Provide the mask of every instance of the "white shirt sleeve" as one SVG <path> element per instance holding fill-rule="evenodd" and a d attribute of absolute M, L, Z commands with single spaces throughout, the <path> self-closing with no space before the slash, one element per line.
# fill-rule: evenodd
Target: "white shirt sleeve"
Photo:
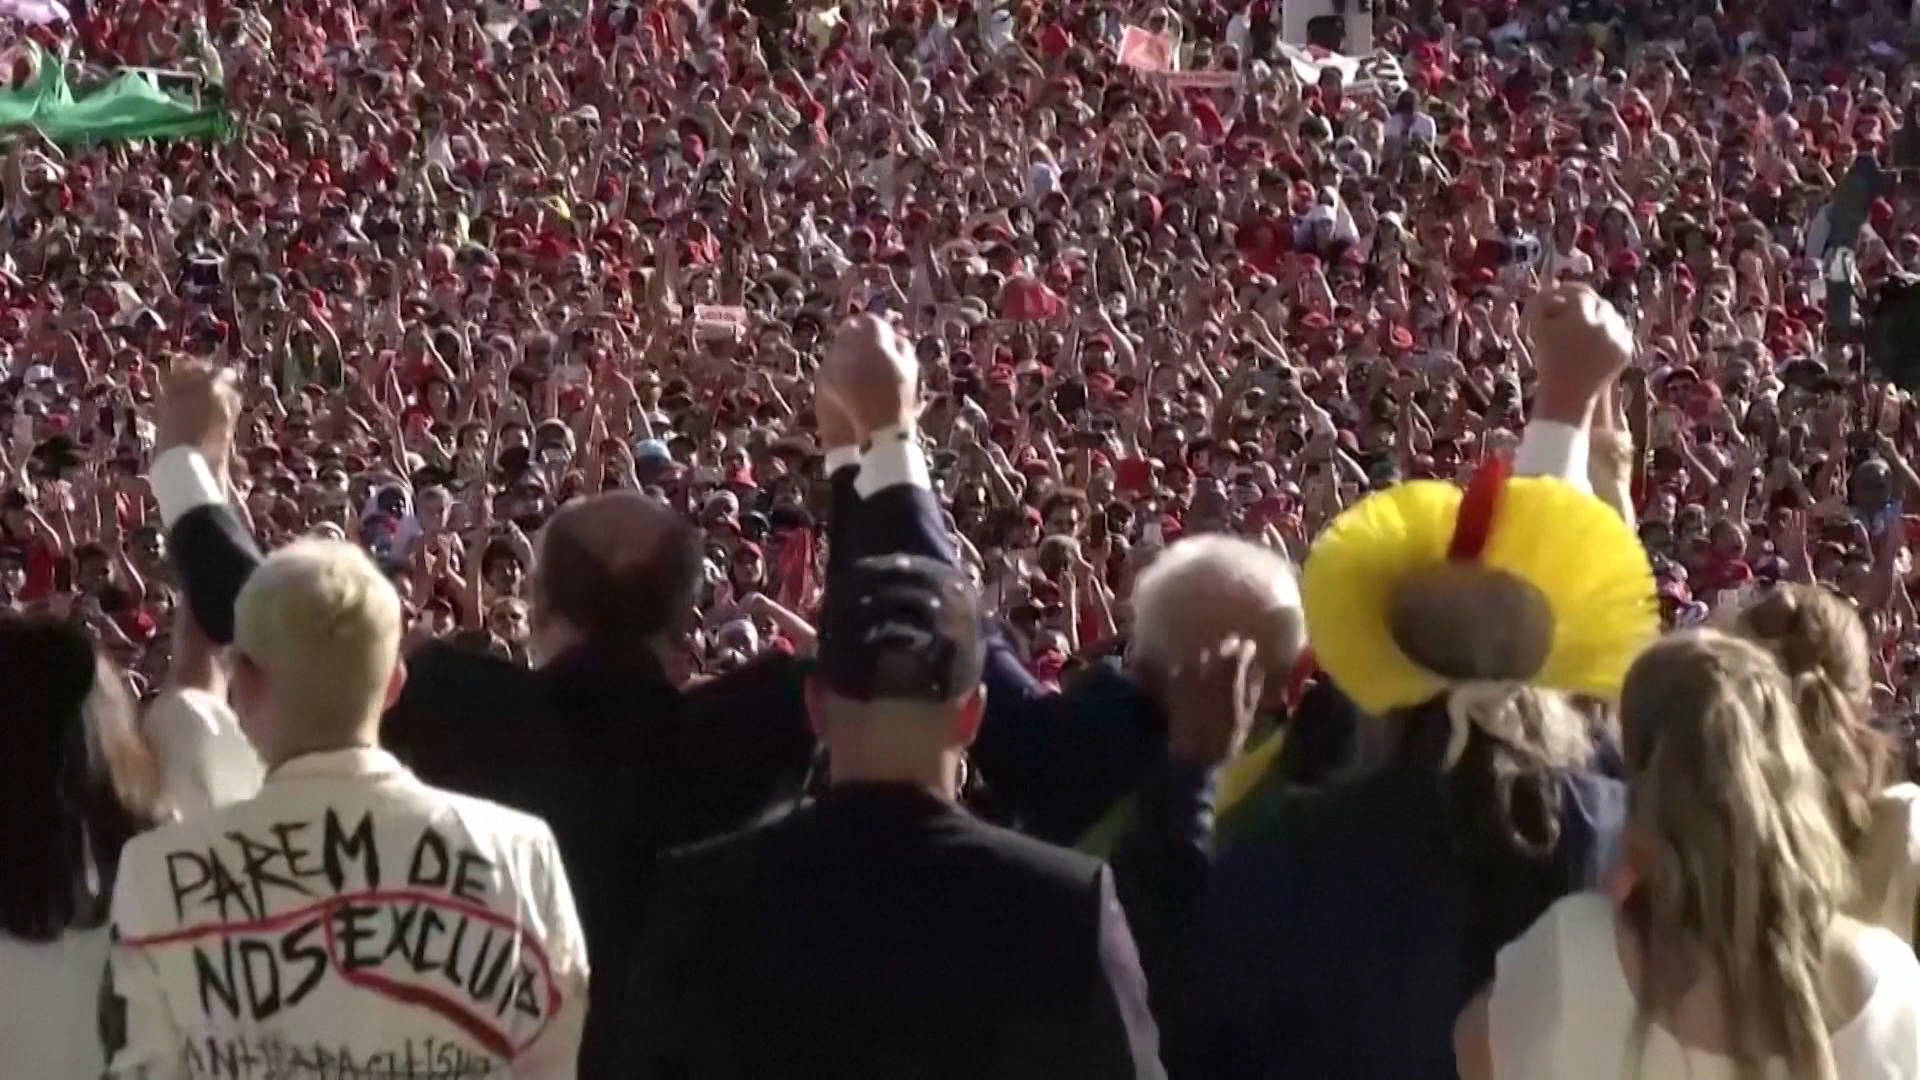
<path fill-rule="evenodd" d="M 175 687 L 166 691 L 149 707 L 143 727 L 161 767 L 165 803 L 186 819 L 257 795 L 264 777 L 264 767 L 226 702 L 200 689 Z"/>
<path fill-rule="evenodd" d="M 1570 901 L 1564 900 L 1541 916 L 1523 935 L 1500 950 L 1488 1007 L 1488 1032 L 1495 1080 L 1512 1080 L 1559 1075 L 1555 1051 L 1562 1025 L 1577 1019 L 1563 1014 L 1560 926 Z"/>
<path fill-rule="evenodd" d="M 931 476 L 925 456 L 911 428 L 894 427 L 874 432 L 868 448 L 862 453 L 859 473 L 855 482 L 857 492 L 863 500 L 896 485 L 907 484 L 931 491 Z"/>
<path fill-rule="evenodd" d="M 824 469 L 827 476 L 831 477 L 841 469 L 850 466 L 858 467 L 860 460 L 860 453 L 857 447 L 851 446 L 831 448 L 824 453 Z"/>
<path fill-rule="evenodd" d="M 1591 493 L 1592 489 L 1588 472 L 1589 436 L 1586 428 L 1549 420 L 1534 420 L 1526 426 L 1513 461 L 1515 475 L 1555 477 L 1564 480 L 1581 491 Z"/>
<path fill-rule="evenodd" d="M 150 473 L 150 481 L 164 524 L 170 528 L 181 516 L 202 505 L 222 504 L 226 501 L 223 486 L 202 454 L 190 447 L 176 446 L 157 456 Z"/>

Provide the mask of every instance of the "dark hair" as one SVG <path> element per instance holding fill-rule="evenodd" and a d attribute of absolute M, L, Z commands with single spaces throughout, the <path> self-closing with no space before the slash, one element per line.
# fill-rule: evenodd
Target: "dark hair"
<path fill-rule="evenodd" d="M 0 617 L 0 683 L 7 691 L 6 751 L 0 758 L 0 933 L 31 941 L 53 941 L 67 930 L 97 927 L 105 920 L 120 852 L 127 839 L 154 822 L 155 767 L 132 726 L 132 707 L 124 688 L 102 668 L 85 633 L 65 621 L 36 617 Z"/>
<path fill-rule="evenodd" d="M 657 541 L 645 559 L 633 560 L 595 549 L 578 535 L 563 515 L 550 525 L 542 539 L 539 571 L 535 579 L 536 598 L 546 613 L 566 620 L 590 642 L 617 650 L 641 646 L 672 628 L 692 608 L 701 577 L 703 550 L 698 531 L 677 514 L 667 512 L 664 504 L 660 504 L 663 520 Z M 599 496 L 659 502 L 637 493 L 619 492 Z"/>

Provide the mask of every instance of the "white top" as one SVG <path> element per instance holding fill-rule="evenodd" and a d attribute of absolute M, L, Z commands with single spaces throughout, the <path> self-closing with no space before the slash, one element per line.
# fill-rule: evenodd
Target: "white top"
<path fill-rule="evenodd" d="M 227 704 L 215 695 L 196 688 L 175 687 L 166 691 L 149 708 L 142 726 L 162 769 L 162 805 L 188 819 L 255 796 L 261 787 L 265 769 Z"/>
<path fill-rule="evenodd" d="M 0 1074 L 30 1080 L 101 1076 L 105 1064 L 96 1021 L 99 990 L 107 959 L 109 939 L 106 927 L 92 930 L 70 931 L 52 943 L 23 942 L 0 933 Z"/>
<path fill-rule="evenodd" d="M 274 769 L 256 798 L 137 836 L 124 849 L 113 898 L 110 981 L 98 1012 L 115 1080 L 186 1080 L 209 1076 L 457 1076 L 467 1080 L 573 1080 L 587 1005 L 588 965 L 584 940 L 555 841 L 544 822 L 515 810 L 426 786 L 383 750 L 360 748 L 303 756 Z M 10 1056 L 0 1073 L 16 1076 Z"/>
<path fill-rule="evenodd" d="M 1920 786 L 1904 782 L 1885 791 L 1874 803 L 1872 825 L 1855 860 L 1856 896 L 1847 911 L 1856 918 L 1885 928 L 1912 945 L 1920 908 Z"/>
<path fill-rule="evenodd" d="M 1618 961 L 1613 907 L 1605 896 L 1585 892 L 1556 902 L 1523 936 L 1500 951 L 1488 1014 L 1495 1077 L 1505 1080 L 1551 1077 L 1561 1080 L 1615 1080 L 1628 1075 L 1637 1002 Z M 1839 1080 L 1915 1080 L 1920 1077 L 1920 966 L 1911 950 L 1893 934 L 1870 927 L 1860 939 L 1876 981 L 1865 1008 L 1830 1037 Z M 1686 1048 L 1657 1024 L 1649 1027 L 1638 1077 L 1642 1080 L 1733 1080 L 1738 1073 L 1731 1059 Z M 1788 1080 L 1784 1063 L 1776 1062 L 1768 1077 Z"/>

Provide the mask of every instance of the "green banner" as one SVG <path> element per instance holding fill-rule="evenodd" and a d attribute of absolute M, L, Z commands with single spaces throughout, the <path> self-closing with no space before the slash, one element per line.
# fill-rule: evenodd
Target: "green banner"
<path fill-rule="evenodd" d="M 156 73 L 144 70 L 123 70 L 106 83 L 76 96 L 67 80 L 63 66 L 57 59 L 35 50 L 36 75 L 29 87 L 0 91 L 0 128 L 35 126 L 56 144 L 137 139 L 226 138 L 232 133 L 232 120 L 223 103 L 195 102 L 190 96 L 164 90 Z"/>

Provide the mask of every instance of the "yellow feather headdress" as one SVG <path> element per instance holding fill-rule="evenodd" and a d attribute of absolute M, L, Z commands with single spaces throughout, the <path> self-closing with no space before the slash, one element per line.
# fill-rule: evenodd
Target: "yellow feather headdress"
<path fill-rule="evenodd" d="M 1314 543 L 1303 568 L 1301 586 L 1309 639 L 1320 668 L 1361 708 L 1376 715 L 1426 702 L 1447 690 L 1453 681 L 1418 664 L 1396 642 L 1391 623 L 1396 591 L 1415 573 L 1465 562 L 1518 579 L 1544 603 L 1550 637 L 1540 668 L 1524 679 L 1528 685 L 1608 698 L 1616 696 L 1630 663 L 1660 631 L 1654 583 L 1646 552 L 1629 526 L 1601 501 L 1556 478 L 1511 478 L 1504 459 L 1485 464 L 1466 491 L 1443 481 L 1410 481 L 1364 499 L 1338 516 Z"/>

